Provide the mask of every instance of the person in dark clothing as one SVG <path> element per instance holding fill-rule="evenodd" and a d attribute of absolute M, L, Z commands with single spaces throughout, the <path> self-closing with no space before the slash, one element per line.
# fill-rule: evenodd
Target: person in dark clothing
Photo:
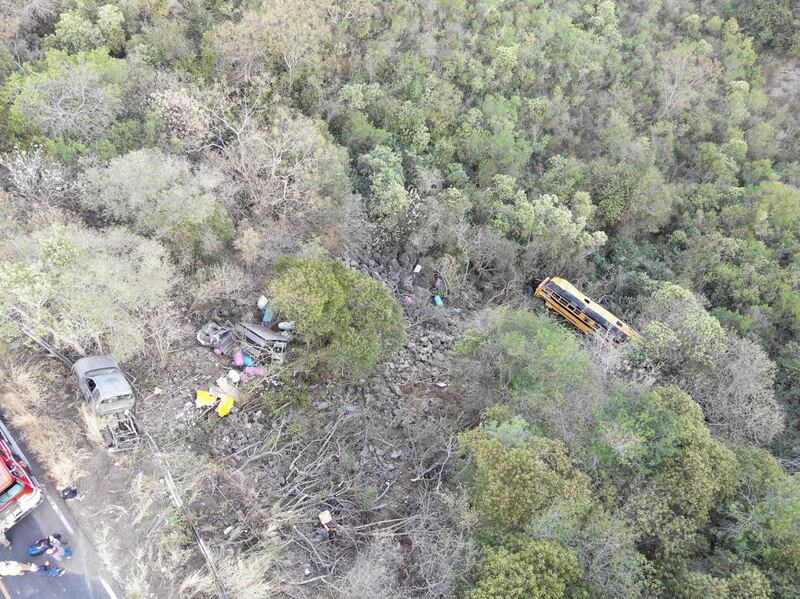
<path fill-rule="evenodd" d="M 83 496 L 79 494 L 77 488 L 71 486 L 67 486 L 60 489 L 60 493 L 62 497 L 65 501 L 75 499 L 80 502 L 83 498 Z"/>
<path fill-rule="evenodd" d="M 52 576 L 50 577 L 62 576 L 65 572 L 63 568 L 61 568 L 54 566 L 50 566 L 50 561 L 45 561 L 44 565 L 37 565 L 35 570 L 33 570 L 33 573 L 40 576 Z"/>

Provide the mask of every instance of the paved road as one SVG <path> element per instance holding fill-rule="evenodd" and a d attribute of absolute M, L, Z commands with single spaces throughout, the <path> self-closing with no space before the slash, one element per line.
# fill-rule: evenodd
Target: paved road
<path fill-rule="evenodd" d="M 53 488 L 45 484 L 39 468 L 22 446 L 22 451 L 31 465 L 31 470 L 45 489 L 45 500 L 34 511 L 10 530 L 8 536 L 13 545 L 11 549 L 0 548 L 0 559 L 41 564 L 46 560 L 43 556 L 32 558 L 27 555 L 27 549 L 33 542 L 57 531 L 73 548 L 74 556 L 58 565 L 67 571 L 60 577 L 47 577 L 31 574 L 15 577 L 6 577 L 2 580 L 12 598 L 32 599 L 120 599 L 123 595 L 105 572 L 102 563 L 87 538 L 82 532 L 63 501 Z M 48 557 L 52 565 L 57 563 Z"/>

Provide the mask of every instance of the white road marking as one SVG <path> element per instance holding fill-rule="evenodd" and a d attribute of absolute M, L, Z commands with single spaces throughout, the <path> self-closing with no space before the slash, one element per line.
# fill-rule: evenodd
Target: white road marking
<path fill-rule="evenodd" d="M 75 536 L 75 532 L 69 523 L 64 515 L 50 495 L 46 493 L 45 495 L 51 507 L 63 524 L 70 534 L 71 536 Z"/>
<path fill-rule="evenodd" d="M 106 591 L 108 595 L 111 599 L 118 599 L 118 597 L 104 578 L 99 578 L 100 581 Z"/>

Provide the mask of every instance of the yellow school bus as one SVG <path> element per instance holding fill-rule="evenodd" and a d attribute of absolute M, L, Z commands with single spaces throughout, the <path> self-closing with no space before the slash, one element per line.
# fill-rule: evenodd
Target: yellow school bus
<path fill-rule="evenodd" d="M 632 328 L 614 315 L 592 300 L 566 280 L 558 277 L 548 277 L 537 286 L 534 295 L 543 299 L 547 307 L 560 315 L 584 333 L 588 335 L 609 335 L 614 342 L 620 343 L 632 338 L 641 339 L 640 335 Z"/>

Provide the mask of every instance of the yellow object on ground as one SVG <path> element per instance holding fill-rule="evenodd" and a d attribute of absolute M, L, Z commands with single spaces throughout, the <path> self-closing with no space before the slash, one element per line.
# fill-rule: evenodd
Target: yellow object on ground
<path fill-rule="evenodd" d="M 198 389 L 196 393 L 196 399 L 195 403 L 196 407 L 212 406 L 215 405 L 218 400 L 218 397 L 204 390 Z"/>
<path fill-rule="evenodd" d="M 221 418 L 229 414 L 234 404 L 234 399 L 231 395 L 227 395 L 226 397 L 222 399 L 216 409 L 217 413 Z"/>

